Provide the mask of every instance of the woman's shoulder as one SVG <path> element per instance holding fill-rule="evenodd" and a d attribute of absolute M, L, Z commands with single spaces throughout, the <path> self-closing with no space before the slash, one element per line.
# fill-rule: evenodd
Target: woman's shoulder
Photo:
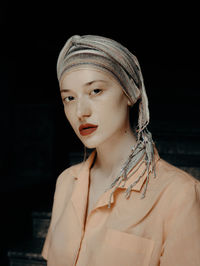
<path fill-rule="evenodd" d="M 69 182 L 75 179 L 76 179 L 77 176 L 84 163 L 85 162 L 80 162 L 82 163 L 78 163 L 70 166 L 64 170 L 60 173 L 57 179 L 57 185 L 61 185 L 66 182 Z"/>
<path fill-rule="evenodd" d="M 160 186 L 161 190 L 164 191 L 169 192 L 166 194 L 176 195 L 179 193 L 184 193 L 188 194 L 186 196 L 195 192 L 195 190 L 200 197 L 200 181 L 196 178 L 187 172 L 175 166 L 160 158 L 161 159 L 157 162 L 156 169 L 156 175 L 159 181 L 158 182 L 158 186 Z"/>
<path fill-rule="evenodd" d="M 69 199 L 73 191 L 74 187 L 76 183 L 76 177 L 81 168 L 83 163 L 79 163 L 71 166 L 62 171 L 58 177 L 56 181 L 56 183 L 54 197 L 59 204 L 60 205 L 64 206 L 65 202 L 67 202 Z"/>
<path fill-rule="evenodd" d="M 193 184 L 196 183 L 200 183 L 199 180 L 184 170 L 174 165 L 173 165 L 166 161 L 161 158 L 160 159 L 157 164 L 157 168 L 158 176 L 159 176 L 170 181 L 177 182 L 181 184 L 182 183 L 188 182 Z"/>

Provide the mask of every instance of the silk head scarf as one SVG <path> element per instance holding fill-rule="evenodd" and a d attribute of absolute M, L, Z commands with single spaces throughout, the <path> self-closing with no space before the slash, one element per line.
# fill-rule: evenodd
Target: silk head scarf
<path fill-rule="evenodd" d="M 128 49 L 119 43 L 111 39 L 105 37 L 93 35 L 87 35 L 81 36 L 75 35 L 67 40 L 59 55 L 57 63 L 57 76 L 60 86 L 61 84 L 66 72 L 73 68 L 83 67 L 88 65 L 108 72 L 112 74 L 120 84 L 124 92 L 133 105 L 139 100 L 139 108 L 138 123 L 136 131 L 137 133 L 137 144 L 132 148 L 132 152 L 126 162 L 121 171 L 109 188 L 114 188 L 113 191 L 122 183 L 127 181 L 127 174 L 133 166 L 137 164 L 139 161 L 146 164 L 146 171 L 138 179 L 138 180 L 147 172 L 146 184 L 142 195 L 142 199 L 145 196 L 150 172 L 153 171 L 155 177 L 154 160 L 154 144 L 151 133 L 148 131 L 147 127 L 150 118 L 148 104 L 148 100 L 145 88 L 142 74 L 140 66 L 136 56 L 131 53 Z M 131 184 L 126 192 L 126 196 L 129 197 L 131 189 L 137 182 L 135 184 Z"/>

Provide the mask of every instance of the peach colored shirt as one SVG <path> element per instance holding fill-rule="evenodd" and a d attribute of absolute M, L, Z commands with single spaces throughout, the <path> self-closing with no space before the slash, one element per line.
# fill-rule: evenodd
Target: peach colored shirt
<path fill-rule="evenodd" d="M 173 166 L 160 158 L 156 148 L 156 178 L 151 174 L 145 198 L 141 200 L 141 192 L 146 176 L 143 177 L 132 189 L 130 197 L 126 199 L 124 194 L 125 190 L 129 184 L 134 182 L 143 170 L 141 166 L 130 178 L 127 182 L 125 187 L 118 188 L 112 198 L 111 209 L 107 207 L 110 191 L 105 192 L 99 199 L 95 207 L 90 213 L 85 222 L 89 185 L 89 180 L 90 170 L 95 154 L 94 150 L 85 163 L 81 163 L 73 166 L 62 172 L 57 181 L 52 214 L 52 218 L 43 249 L 42 255 L 47 261 L 47 266 L 70 266 L 74 265 L 81 266 L 155 266 L 159 265 L 164 266 L 200 266 L 200 182 L 185 172 Z"/>

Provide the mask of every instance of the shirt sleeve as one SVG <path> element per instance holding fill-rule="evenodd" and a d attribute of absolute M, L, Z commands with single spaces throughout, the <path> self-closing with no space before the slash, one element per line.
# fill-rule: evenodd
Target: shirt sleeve
<path fill-rule="evenodd" d="M 181 191 L 177 192 L 177 194 L 174 199 L 171 199 L 172 204 L 169 203 L 172 208 L 165 222 L 165 234 L 161 257 L 160 258 L 160 266 L 200 266 L 200 184 L 197 180 L 196 182 L 187 182 L 182 185 Z"/>
<path fill-rule="evenodd" d="M 54 196 L 52 211 L 51 219 L 47 234 L 45 240 L 41 254 L 43 258 L 47 260 L 48 258 L 48 252 L 50 245 L 53 232 L 57 222 L 59 218 L 66 203 L 69 199 L 69 197 L 72 191 L 72 185 L 70 181 L 70 168 L 67 168 L 57 179 L 56 186 Z"/>
<path fill-rule="evenodd" d="M 57 214 L 56 213 L 58 209 L 59 200 L 57 200 L 57 196 L 58 178 L 57 180 L 56 187 L 54 195 L 54 199 L 53 203 L 51 219 L 50 223 L 45 240 L 42 251 L 41 255 L 46 261 L 48 257 L 48 253 L 50 242 L 51 237 L 52 233 L 54 227 Z"/>
<path fill-rule="evenodd" d="M 44 259 L 47 260 L 48 256 L 48 252 L 50 239 L 51 232 L 51 228 L 49 227 L 45 241 L 43 246 L 42 253 L 41 254 Z"/>

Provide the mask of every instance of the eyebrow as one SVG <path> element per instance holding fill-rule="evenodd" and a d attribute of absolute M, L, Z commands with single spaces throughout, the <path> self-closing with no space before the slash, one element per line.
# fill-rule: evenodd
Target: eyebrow
<path fill-rule="evenodd" d="M 83 86 L 90 86 L 95 83 L 98 82 L 102 82 L 106 83 L 108 81 L 102 80 L 93 80 L 91 81 L 90 81 L 84 84 Z M 61 89 L 60 92 L 70 92 L 70 90 L 68 89 Z"/>

